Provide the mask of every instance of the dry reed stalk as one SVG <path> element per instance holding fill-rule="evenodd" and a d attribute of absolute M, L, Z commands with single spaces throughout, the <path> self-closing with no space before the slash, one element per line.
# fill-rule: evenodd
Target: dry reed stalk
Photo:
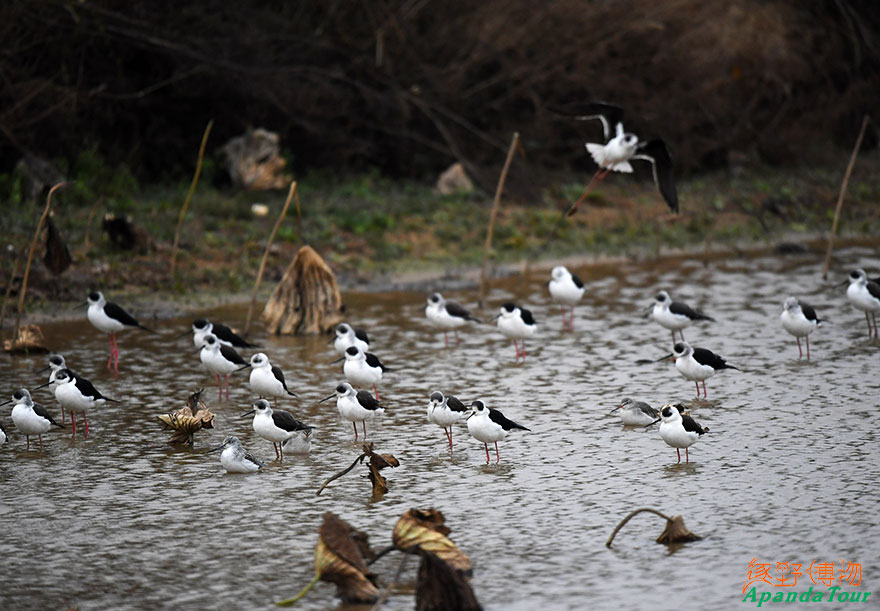
<path fill-rule="evenodd" d="M 46 205 L 38 223 L 30 248 L 25 268 L 20 292 L 15 326 L 14 328 L 13 337 L 17 337 L 20 324 L 20 320 L 23 309 L 30 269 L 40 234 L 50 211 L 52 195 L 57 190 L 73 183 L 67 182 L 60 182 L 52 186 L 47 195 Z"/>
<path fill-rule="evenodd" d="M 503 168 L 500 175 L 495 194 L 489 220 L 480 277 L 480 289 L 478 303 L 478 307 L 482 309 L 486 291 L 486 275 L 494 228 L 501 197 L 508 172 L 514 155 L 519 145 L 519 132 L 514 132 L 512 139 Z"/>
<path fill-rule="evenodd" d="M 173 242 L 171 261 L 171 275 L 174 276 L 176 269 L 176 259 L 180 235 L 184 218 L 195 190 L 200 176 L 207 140 L 213 125 L 213 120 L 210 120 L 205 128 L 201 142 L 197 159 L 197 164 L 191 184 L 180 212 Z"/>
<path fill-rule="evenodd" d="M 249 332 L 253 311 L 256 301 L 259 288 L 264 272 L 267 259 L 276 234 L 285 216 L 291 201 L 296 193 L 297 181 L 292 181 L 290 187 L 289 192 L 282 210 L 278 217 L 268 240 L 257 275 L 243 331 L 245 338 Z M 298 197 L 297 199 L 297 209 L 298 207 Z"/>

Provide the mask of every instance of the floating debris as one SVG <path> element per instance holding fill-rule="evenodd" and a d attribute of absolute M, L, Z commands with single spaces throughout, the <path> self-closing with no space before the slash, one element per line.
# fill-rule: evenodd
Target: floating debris
<path fill-rule="evenodd" d="M 310 590 L 319 580 L 337 584 L 337 594 L 345 603 L 352 604 L 374 603 L 379 597 L 380 592 L 376 584 L 376 578 L 369 570 L 366 559 L 375 556 L 368 543 L 368 535 L 356 529 L 332 512 L 326 512 L 323 518 L 323 522 L 319 530 L 319 539 L 315 549 L 315 577 L 296 597 L 275 603 L 277 606 L 286 607 L 292 606 Z"/>
<path fill-rule="evenodd" d="M 387 467 L 395 467 L 399 466 L 399 462 L 392 454 L 378 454 L 373 451 L 373 442 L 363 444 L 362 454 L 356 458 L 350 466 L 326 480 L 315 494 L 320 495 L 323 490 L 329 483 L 351 471 L 357 464 L 363 462 L 366 458 L 370 458 L 369 467 L 369 477 L 373 487 L 373 499 L 383 496 L 387 491 L 387 483 L 385 478 L 378 472 Z"/>
<path fill-rule="evenodd" d="M 169 440 L 171 445 L 184 445 L 193 446 L 194 434 L 204 428 L 209 429 L 213 428 L 214 415 L 200 398 L 204 389 L 200 389 L 188 397 L 186 406 L 172 413 L 157 416 L 158 420 L 164 425 L 166 430 L 170 429 L 175 431 Z"/>
<path fill-rule="evenodd" d="M 691 532 L 685 527 L 682 516 L 678 515 L 671 517 L 671 518 L 660 512 L 650 508 L 641 508 L 632 512 L 621 521 L 614 530 L 606 543 L 606 547 L 610 549 L 613 540 L 619 530 L 633 517 L 639 513 L 644 512 L 648 512 L 653 513 L 663 518 L 667 521 L 666 526 L 656 542 L 667 545 L 685 543 L 702 539 L 702 537 Z"/>
<path fill-rule="evenodd" d="M 21 325 L 18 329 L 14 339 L 6 339 L 3 343 L 4 352 L 15 354 L 44 353 L 49 352 L 41 329 L 37 324 Z"/>
<path fill-rule="evenodd" d="M 431 553 L 447 564 L 453 569 L 469 576 L 472 572 L 470 560 L 447 536 L 451 531 L 445 524 L 445 519 L 441 511 L 432 508 L 427 510 L 417 509 L 411 509 L 404 513 L 395 525 L 392 535 L 392 542 L 397 549 L 409 553 L 417 553 L 417 549 Z"/>

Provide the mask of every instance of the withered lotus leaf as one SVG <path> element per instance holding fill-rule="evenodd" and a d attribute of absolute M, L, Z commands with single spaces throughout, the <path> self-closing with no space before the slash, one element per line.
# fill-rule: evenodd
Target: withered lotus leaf
<path fill-rule="evenodd" d="M 482 609 L 468 581 L 461 571 L 454 570 L 450 565 L 439 558 L 435 554 L 416 548 L 422 559 L 419 568 L 416 595 L 416 611 L 443 611 L 453 609 L 460 611 L 478 611 Z"/>
<path fill-rule="evenodd" d="M 664 530 L 658 538 L 656 542 L 667 545 L 690 542 L 703 539 L 702 537 L 688 530 L 685 525 L 681 515 L 674 515 L 671 519 L 667 518 L 667 522 Z"/>
<path fill-rule="evenodd" d="M 213 428 L 214 415 L 200 398 L 202 389 L 189 396 L 186 406 L 174 412 L 157 416 L 158 420 L 168 429 L 175 431 L 168 443 L 176 445 L 193 445 L 194 434 L 203 428 Z"/>
<path fill-rule="evenodd" d="M 392 535 L 393 544 L 400 550 L 412 553 L 414 547 L 433 554 L 446 563 L 454 570 L 469 574 L 471 570 L 471 564 L 469 558 L 446 536 L 450 531 L 441 512 L 434 509 L 423 510 L 417 509 L 410 509 L 401 516 L 394 528 Z"/>
<path fill-rule="evenodd" d="M 331 512 L 326 512 L 319 533 L 319 540 L 315 549 L 315 569 L 321 580 L 336 584 L 338 596 L 346 603 L 371 603 L 377 600 L 380 592 L 375 583 L 375 576 L 369 572 L 365 557 L 372 558 L 374 554 L 369 547 L 367 535 L 359 531 Z"/>
<path fill-rule="evenodd" d="M 380 474 L 380 470 L 387 467 L 399 467 L 399 462 L 392 454 L 377 454 L 372 451 L 372 444 L 369 444 L 369 450 L 365 444 L 365 453 L 367 453 L 370 459 L 369 468 L 369 477 L 373 487 L 373 497 L 384 495 L 387 491 L 387 485 L 386 478 Z"/>

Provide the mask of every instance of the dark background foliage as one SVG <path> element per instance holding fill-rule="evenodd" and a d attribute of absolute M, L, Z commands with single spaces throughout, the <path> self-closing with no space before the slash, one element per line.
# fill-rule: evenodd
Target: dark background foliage
<path fill-rule="evenodd" d="M 218 1 L 107 1 L 11 1 L 0 4 L 0 139 L 0 171 L 8 171 L 25 151 L 50 158 L 73 157 L 90 146 L 107 158 L 131 166 L 142 181 L 188 176 L 205 123 L 215 119 L 214 146 L 252 126 L 278 131 L 297 171 L 316 167 L 344 170 L 376 168 L 391 176 L 421 177 L 434 174 L 457 158 L 485 185 L 493 182 L 513 131 L 520 131 L 532 168 L 587 168 L 582 141 L 600 137 L 599 125 L 576 124 L 547 112 L 546 105 L 597 99 L 624 105 L 631 129 L 646 136 L 661 136 L 671 144 L 680 172 L 723 167 L 740 154 L 771 164 L 819 161 L 831 143 L 850 148 L 864 113 L 876 115 L 880 90 L 880 6 L 873 0 L 728 0 L 531 1 L 329 0 L 263 3 Z"/>

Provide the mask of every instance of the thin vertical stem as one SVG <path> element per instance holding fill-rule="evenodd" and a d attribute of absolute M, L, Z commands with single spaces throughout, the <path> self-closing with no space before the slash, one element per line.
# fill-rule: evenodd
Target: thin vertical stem
<path fill-rule="evenodd" d="M 276 234 L 285 216 L 289 206 L 296 192 L 297 182 L 292 180 L 288 195 L 283 208 L 277 219 L 269 238 L 264 253 L 257 275 L 243 331 L 244 336 L 248 334 L 260 284 L 264 272 L 267 259 Z"/>
<path fill-rule="evenodd" d="M 843 202 L 858 153 L 868 124 L 870 120 L 868 115 L 864 115 L 860 131 L 845 172 L 838 198 L 828 242 L 823 272 L 823 279 L 827 279 L 834 240 L 837 230 Z"/>
<path fill-rule="evenodd" d="M 519 139 L 519 132 L 514 132 L 512 139 L 503 168 L 500 175 L 495 194 L 488 225 L 480 278 L 480 290 L 478 304 L 482 309 L 486 291 L 486 275 L 494 228 L 501 197 L 508 172 L 514 155 L 518 147 Z"/>
<path fill-rule="evenodd" d="M 176 259 L 180 235 L 184 218 L 197 185 L 201 172 L 206 144 L 214 122 L 210 119 L 204 131 L 199 150 L 196 167 L 191 184 L 180 212 L 174 238 L 171 261 L 171 275 L 174 276 L 176 269 Z"/>

